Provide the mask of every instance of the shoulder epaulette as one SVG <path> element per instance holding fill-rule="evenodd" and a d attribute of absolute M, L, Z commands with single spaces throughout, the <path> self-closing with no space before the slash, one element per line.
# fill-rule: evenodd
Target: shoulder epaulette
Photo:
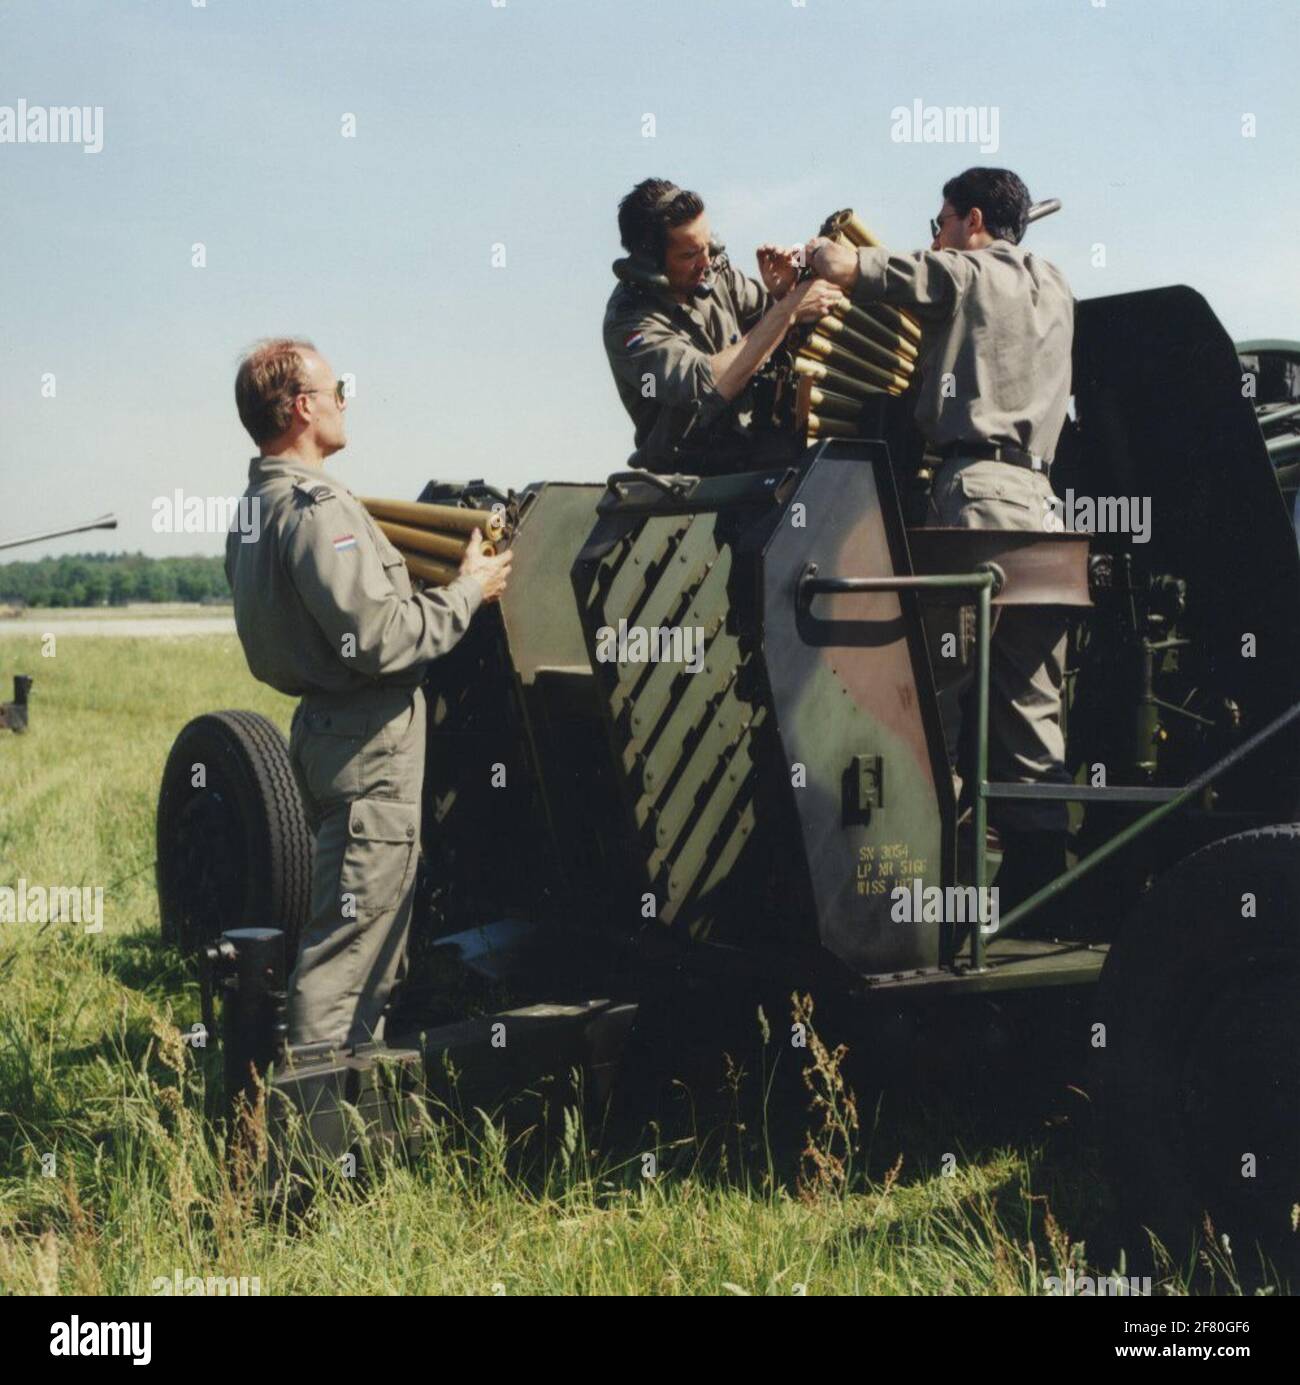
<path fill-rule="evenodd" d="M 294 489 L 312 504 L 318 504 L 324 501 L 335 498 L 335 492 L 329 487 L 323 484 L 316 484 L 297 480 L 294 484 Z"/>

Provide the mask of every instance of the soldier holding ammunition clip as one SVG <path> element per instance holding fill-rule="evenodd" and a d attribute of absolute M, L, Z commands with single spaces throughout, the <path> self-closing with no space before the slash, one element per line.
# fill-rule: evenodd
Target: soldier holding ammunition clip
<path fill-rule="evenodd" d="M 881 303 L 911 311 L 922 325 L 916 422 L 933 450 L 944 460 L 934 476 L 929 523 L 940 527 L 1044 530 L 1056 514 L 1048 471 L 1065 421 L 1071 383 L 1074 296 L 1058 268 L 1020 246 L 1032 208 L 1025 183 L 1008 169 L 973 168 L 946 182 L 930 250 L 898 255 L 880 247 L 853 248 L 818 237 L 806 247 L 810 266 L 862 306 Z M 1058 608 L 1016 607 L 997 611 L 990 682 L 990 779 L 1006 782 L 1065 783 L 1061 699 L 1067 622 Z M 1065 869 L 1067 818 L 1063 802 L 995 801 L 1006 854 L 999 882 L 1005 909 Z"/>
<path fill-rule="evenodd" d="M 766 244 L 757 251 L 762 284 L 734 269 L 712 237 L 702 198 L 666 180 L 648 179 L 637 185 L 619 204 L 620 238 L 630 254 L 613 265 L 620 282 L 609 299 L 603 326 L 604 344 L 622 403 L 634 423 L 636 449 L 630 464 L 662 473 L 718 474 L 763 466 L 763 441 L 754 431 L 752 380 L 795 324 L 817 322 L 841 295 L 828 284 L 810 279 L 797 284 L 796 253 Z M 789 438 L 773 439 L 772 444 L 790 449 Z"/>
<path fill-rule="evenodd" d="M 263 523 L 256 543 L 245 543 L 232 531 L 225 568 L 232 588 L 237 631 L 254 677 L 301 700 L 293 718 L 289 757 L 315 841 L 310 917 L 288 987 L 288 1040 L 297 1048 L 354 1046 L 382 1038 L 386 1006 L 404 967 L 420 842 L 426 723 L 423 665 L 457 645 L 483 602 L 499 599 L 508 579 L 512 555 L 488 556 L 475 529 L 455 580 L 441 589 L 414 592 L 403 558 L 352 493 L 322 469 L 324 461 L 346 445 L 344 388 L 309 342 L 279 338 L 262 343 L 244 359 L 237 374 L 236 395 L 239 417 L 260 451 L 250 464 L 248 495 L 257 498 Z"/>

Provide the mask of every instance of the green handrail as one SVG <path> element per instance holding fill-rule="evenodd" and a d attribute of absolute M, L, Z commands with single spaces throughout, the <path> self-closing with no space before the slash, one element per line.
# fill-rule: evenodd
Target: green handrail
<path fill-rule="evenodd" d="M 864 578 L 824 578 L 816 576 L 816 564 L 808 564 L 798 586 L 801 600 L 816 594 L 918 590 L 963 589 L 975 591 L 977 598 L 977 681 L 975 791 L 973 809 L 974 849 L 974 881 L 978 899 L 982 900 L 987 874 L 988 722 L 991 638 L 991 603 L 1004 578 L 995 564 L 989 564 L 972 573 Z M 1300 716 L 1300 702 L 1296 703 L 1184 786 L 1174 796 L 1136 820 L 1008 912 L 999 922 L 998 934 L 1003 937 L 1023 918 L 1063 892 L 1086 874 L 1202 792 L 1214 780 Z M 985 943 L 983 929 L 977 918 L 971 932 L 971 967 L 974 972 L 984 971 Z M 1035 796 L 1063 802 L 1086 796 L 1079 786 L 1045 787 Z M 1116 787 L 1114 797 L 1122 802 L 1124 789 Z"/>

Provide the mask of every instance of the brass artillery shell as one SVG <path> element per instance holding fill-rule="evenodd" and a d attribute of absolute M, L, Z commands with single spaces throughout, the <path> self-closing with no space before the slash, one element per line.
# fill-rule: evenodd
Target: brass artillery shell
<path fill-rule="evenodd" d="M 852 209 L 845 209 L 834 214 L 827 220 L 825 234 L 832 237 L 842 236 L 855 246 L 872 248 L 881 246 L 881 242 L 866 226 Z"/>
<path fill-rule="evenodd" d="M 805 429 L 807 437 L 855 437 L 860 435 L 856 425 L 843 420 L 825 418 L 815 413 L 809 413 Z"/>
<path fill-rule="evenodd" d="M 422 555 L 403 551 L 402 556 L 411 575 L 434 585 L 446 586 L 458 576 L 457 567 Z"/>
<path fill-rule="evenodd" d="M 468 543 L 468 536 L 424 529 L 377 520 L 378 528 L 400 549 L 426 554 L 458 564 L 465 553 Z M 495 544 L 485 540 L 483 544 L 483 552 L 489 555 L 496 554 Z"/>
<path fill-rule="evenodd" d="M 903 392 L 897 388 L 887 389 L 868 383 L 862 379 L 847 375 L 819 360 L 799 354 L 795 359 L 794 368 L 797 374 L 829 387 L 838 393 L 858 398 L 881 394 L 897 394 Z"/>
<path fill-rule="evenodd" d="M 916 362 L 918 355 L 918 349 L 911 339 L 873 315 L 870 310 L 860 308 L 843 299 L 832 308 L 832 313 L 843 320 L 852 330 L 875 341 L 885 349 L 898 354 L 909 361 Z"/>
<path fill-rule="evenodd" d="M 505 528 L 504 516 L 499 512 L 425 503 L 363 497 L 358 498 L 375 518 L 414 526 L 420 528 L 467 534 L 476 527 L 481 530 L 485 539 L 498 540 L 504 536 Z"/>
<path fill-rule="evenodd" d="M 916 319 L 910 314 L 904 311 L 882 303 L 873 303 L 872 309 L 887 325 L 891 325 L 911 339 L 913 343 L 919 343 L 921 339 L 921 329 Z"/>
<path fill-rule="evenodd" d="M 818 321 L 815 331 L 829 339 L 835 341 L 857 355 L 889 371 L 910 376 L 915 367 L 913 359 L 896 351 L 892 351 L 858 332 L 848 325 L 844 319 L 832 313 Z"/>
<path fill-rule="evenodd" d="M 921 336 L 921 329 L 915 318 L 905 311 L 876 301 L 871 306 L 871 312 L 880 316 L 885 323 L 904 333 L 914 342 L 919 343 Z M 863 248 L 855 244 L 845 232 L 840 231 L 830 238 L 838 244 L 850 249 Z"/>
<path fill-rule="evenodd" d="M 884 370 L 814 331 L 801 346 L 801 354 L 826 362 L 847 375 L 853 375 L 884 388 L 894 387 L 901 390 L 906 388 L 908 383 L 907 377 L 898 372 Z"/>
<path fill-rule="evenodd" d="M 861 403 L 849 397 L 824 389 L 805 376 L 801 381 L 801 388 L 806 387 L 808 400 L 808 411 L 824 418 L 833 418 L 856 422 L 861 409 Z"/>
<path fill-rule="evenodd" d="M 820 417 L 856 424 L 863 405 L 862 400 L 824 389 L 809 376 L 800 374 L 797 382 L 794 420 L 798 428 L 805 428 L 810 414 L 815 413 Z"/>

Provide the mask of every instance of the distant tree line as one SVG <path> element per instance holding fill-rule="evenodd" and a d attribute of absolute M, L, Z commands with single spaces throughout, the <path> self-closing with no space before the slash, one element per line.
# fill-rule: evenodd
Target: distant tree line
<path fill-rule="evenodd" d="M 0 564 L 0 601 L 39 607 L 71 607 L 151 602 L 225 600 L 231 599 L 222 557 L 173 557 L 157 559 L 138 553 L 132 555 L 82 554 Z"/>

